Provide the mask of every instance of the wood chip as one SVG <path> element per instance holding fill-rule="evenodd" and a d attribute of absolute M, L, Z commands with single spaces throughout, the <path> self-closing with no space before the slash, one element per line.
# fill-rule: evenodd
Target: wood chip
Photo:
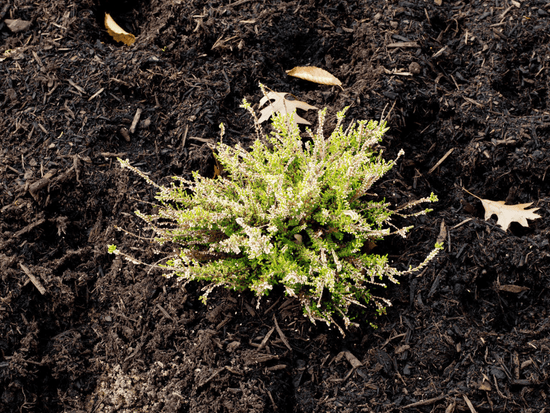
<path fill-rule="evenodd" d="M 130 142 L 131 140 L 128 129 L 124 127 L 121 127 L 120 132 L 120 133 L 123 137 L 126 142 Z"/>
<path fill-rule="evenodd" d="M 420 45 L 416 42 L 394 42 L 396 43 L 391 43 L 386 46 L 386 47 L 391 48 L 420 48 Z"/>
<path fill-rule="evenodd" d="M 38 192 L 49 184 L 53 177 L 57 172 L 57 171 L 58 170 L 54 169 L 44 175 L 44 177 L 30 185 L 29 188 L 29 192 L 34 199 L 37 200 L 38 194 Z"/>
<path fill-rule="evenodd" d="M 252 359 L 250 364 L 254 363 L 262 363 L 267 362 L 273 360 L 278 360 L 279 358 L 279 356 L 275 355 L 264 354 L 260 354 Z"/>
<path fill-rule="evenodd" d="M 484 106 L 484 105 L 478 102 L 473 99 L 469 98 L 465 96 L 462 96 L 464 100 L 475 105 L 479 108 L 483 108 Z"/>
<path fill-rule="evenodd" d="M 274 331 L 276 327 L 272 327 L 263 339 L 258 348 L 257 349 L 258 352 L 264 349 L 270 337 Z"/>
<path fill-rule="evenodd" d="M 132 135 L 135 131 L 138 123 L 142 112 L 142 108 L 138 108 L 135 114 L 130 128 L 129 131 Z"/>
<path fill-rule="evenodd" d="M 410 346 L 405 344 L 399 347 L 395 350 L 395 354 L 397 355 L 402 353 L 410 349 Z"/>
<path fill-rule="evenodd" d="M 442 48 L 431 57 L 434 58 L 435 58 L 446 52 L 448 48 L 448 46 L 446 46 Z"/>
<path fill-rule="evenodd" d="M 72 86 L 79 92 L 83 94 L 86 94 L 85 89 L 84 89 L 78 85 L 73 81 L 69 79 L 68 82 L 71 86 Z"/>
<path fill-rule="evenodd" d="M 249 313 L 252 317 L 256 317 L 256 314 L 254 309 L 249 303 L 245 301 L 244 304 L 245 308 Z"/>
<path fill-rule="evenodd" d="M 471 412 L 472 413 L 477 413 L 473 405 L 469 399 L 466 395 L 463 395 L 463 397 Z"/>
<path fill-rule="evenodd" d="M 349 363 L 351 364 L 352 368 L 356 369 L 357 368 L 363 365 L 350 351 L 344 351 L 344 355 Z"/>
<path fill-rule="evenodd" d="M 287 365 L 283 364 L 279 364 L 271 367 L 267 367 L 267 370 L 270 371 L 274 371 L 281 370 L 287 368 Z"/>
<path fill-rule="evenodd" d="M 19 264 L 21 268 L 29 278 L 34 285 L 43 296 L 46 292 L 46 290 L 41 283 L 39 279 L 34 276 L 31 272 L 24 264 L 20 263 Z"/>
<path fill-rule="evenodd" d="M 31 25 L 31 21 L 26 21 L 19 19 L 5 19 L 4 21 L 9 30 L 13 33 L 18 33 L 22 31 L 26 31 Z"/>
<path fill-rule="evenodd" d="M 480 390 L 487 391 L 491 391 L 492 389 L 490 383 L 486 381 L 483 381 L 483 382 L 479 384 L 478 389 Z"/>

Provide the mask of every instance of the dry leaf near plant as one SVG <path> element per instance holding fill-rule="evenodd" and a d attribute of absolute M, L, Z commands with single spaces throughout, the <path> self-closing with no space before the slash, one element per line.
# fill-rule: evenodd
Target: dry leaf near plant
<path fill-rule="evenodd" d="M 286 71 L 288 75 L 308 81 L 321 84 L 328 85 L 333 85 L 342 87 L 341 81 L 326 70 L 317 67 L 311 66 L 306 67 L 296 67 L 290 70 Z"/>
<path fill-rule="evenodd" d="M 109 14 L 105 13 L 104 23 L 108 33 L 114 40 L 118 42 L 122 42 L 129 46 L 135 42 L 135 36 L 132 34 L 127 32 L 119 26 Z"/>
<path fill-rule="evenodd" d="M 534 212 L 540 208 L 525 209 L 534 203 L 529 203 L 513 205 L 505 205 L 505 201 L 494 201 L 483 199 L 464 189 L 468 193 L 481 201 L 485 210 L 485 215 L 484 219 L 487 220 L 493 215 L 497 215 L 498 218 L 497 223 L 505 232 L 507 230 L 512 222 L 516 222 L 525 227 L 529 226 L 527 219 L 534 220 L 542 217 Z"/>
<path fill-rule="evenodd" d="M 260 108 L 269 101 L 269 103 L 265 108 L 260 111 L 261 115 L 258 123 L 262 123 L 269 119 L 273 113 L 278 112 L 284 115 L 290 114 L 297 109 L 302 109 L 306 111 L 312 109 L 317 109 L 319 108 L 298 100 L 289 100 L 284 97 L 289 93 L 281 93 L 270 91 L 260 101 Z M 293 119 L 294 125 L 301 124 L 309 125 L 312 124 L 295 113 Z"/>

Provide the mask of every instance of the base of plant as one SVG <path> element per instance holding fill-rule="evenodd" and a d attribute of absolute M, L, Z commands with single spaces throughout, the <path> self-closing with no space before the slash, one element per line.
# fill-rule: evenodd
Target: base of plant
<path fill-rule="evenodd" d="M 330 325 L 335 324 L 343 335 L 345 330 L 335 323 L 335 317 L 341 318 L 346 329 L 351 323 L 348 313 L 352 305 L 369 309 L 369 302 L 380 313 L 392 304 L 388 299 L 371 295 L 369 287 L 373 285 L 386 287 L 387 283 L 398 283 L 398 277 L 420 269 L 433 259 L 442 245 L 437 245 L 421 264 L 403 272 L 389 266 L 387 257 L 366 252 L 369 244 L 395 233 L 404 237 L 412 227 L 397 228 L 391 222 L 392 215 L 413 216 L 428 213 L 429 208 L 412 215 L 403 215 L 402 211 L 424 202 L 433 202 L 437 200 L 434 194 L 393 211 L 385 200 L 375 200 L 368 192 L 374 183 L 390 170 L 403 152 L 394 160 L 385 161 L 375 147 L 387 130 L 385 122 L 360 121 L 343 128 L 345 109 L 337 115 L 337 125 L 327 138 L 324 134 L 325 110 L 319 112 L 318 128 L 315 133 L 307 128 L 307 138 L 303 139 L 292 115 L 275 115 L 272 119 L 274 131 L 266 136 L 249 104 L 244 100 L 243 107 L 250 111 L 255 121 L 257 138 L 248 151 L 238 145 L 231 147 L 221 142 L 217 145 L 215 156 L 224 173 L 213 180 L 194 173 L 192 181 L 175 176 L 171 187 L 159 186 L 127 161 L 119 160 L 122 166 L 135 172 L 158 189 L 159 213 L 152 215 L 136 212 L 154 232 L 156 243 L 174 243 L 179 252 L 163 264 L 168 276 L 176 275 L 186 282 L 203 280 L 209 283 L 201 297 L 204 303 L 212 289 L 222 286 L 239 291 L 250 289 L 260 298 L 269 294 L 274 285 L 283 285 L 286 295 L 299 298 L 306 316 L 313 322 L 322 321 Z M 109 245 L 109 252 L 128 256 Z"/>

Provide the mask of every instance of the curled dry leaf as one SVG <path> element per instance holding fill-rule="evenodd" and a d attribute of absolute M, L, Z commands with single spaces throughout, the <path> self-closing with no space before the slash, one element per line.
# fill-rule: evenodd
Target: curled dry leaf
<path fill-rule="evenodd" d="M 312 82 L 326 85 L 330 85 L 341 86 L 342 85 L 341 81 L 330 73 L 323 69 L 317 67 L 311 66 L 306 67 L 296 67 L 290 70 L 286 71 L 288 75 Z"/>
<path fill-rule="evenodd" d="M 118 25 L 108 13 L 105 13 L 104 23 L 109 35 L 111 35 L 115 41 L 124 43 L 129 46 L 135 42 L 135 36 L 132 34 L 127 32 Z"/>
<path fill-rule="evenodd" d="M 485 210 L 485 220 L 488 220 L 493 214 L 498 216 L 497 224 L 505 231 L 507 230 L 512 222 L 516 222 L 525 227 L 529 227 L 527 219 L 533 220 L 542 217 L 534 212 L 540 208 L 525 209 L 533 204 L 531 203 L 512 205 L 505 205 L 505 201 L 494 201 L 483 199 L 465 190 L 467 192 L 481 201 Z"/>
<path fill-rule="evenodd" d="M 284 97 L 289 93 L 281 93 L 270 91 L 260 101 L 260 107 L 264 105 L 269 99 L 270 103 L 265 108 L 260 111 L 261 115 L 259 122 L 260 123 L 264 122 L 269 119 L 274 112 L 279 112 L 285 115 L 294 112 L 297 108 L 305 110 L 316 109 L 318 108 L 301 101 L 295 100 L 289 100 Z M 311 123 L 294 113 L 294 124 L 303 124 L 310 125 Z"/>

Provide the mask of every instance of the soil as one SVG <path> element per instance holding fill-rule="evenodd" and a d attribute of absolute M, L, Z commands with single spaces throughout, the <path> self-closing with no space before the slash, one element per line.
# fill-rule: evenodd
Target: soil
<path fill-rule="evenodd" d="M 549 232 L 550 103 L 549 86 L 550 3 L 546 0 L 425 1 L 265 0 L 163 0 L 115 2 L 9 0 L 0 7 L 0 275 L 0 412 L 473 412 L 548 412 L 550 363 L 550 283 Z M 440 198 L 431 214 L 405 221 L 416 226 L 407 238 L 389 237 L 373 252 L 388 253 L 397 269 L 420 263 L 441 233 L 445 238 L 445 250 L 421 273 L 403 277 L 400 283 L 378 293 L 394 303 L 384 316 L 366 315 L 342 337 L 336 329 L 308 322 L 298 304 L 277 289 L 257 307 L 253 294 L 215 289 L 206 306 L 199 302 L 201 284 L 183 285 L 159 272 L 108 254 L 108 243 L 151 263 L 161 258 L 133 210 L 148 210 L 155 189 L 117 164 L 117 157 L 128 159 L 158 183 L 169 184 L 171 176 L 213 175 L 215 162 L 208 144 L 219 140 L 219 123 L 226 124 L 225 143 L 251 145 L 256 134 L 249 115 L 240 107 L 243 97 L 257 106 L 262 95 L 257 83 L 328 110 L 330 124 L 336 112 L 349 105 L 347 119 L 387 119 L 390 129 L 381 145 L 388 160 L 404 148 L 405 156 L 376 186 L 377 193 L 396 206 L 434 193 Z M 463 189 L 481 198 L 514 204 L 533 203 L 542 218 L 528 221 L 527 228 L 514 222 L 506 232 L 496 224 L 496 215 L 485 221 L 482 203 Z M 285 69 L 311 65 L 323 68 L 342 80 L 342 88 L 317 84 L 286 76 Z M 105 11 L 137 39 L 131 47 L 113 40 L 102 25 Z M 315 124 L 315 112 L 300 113 Z"/>

